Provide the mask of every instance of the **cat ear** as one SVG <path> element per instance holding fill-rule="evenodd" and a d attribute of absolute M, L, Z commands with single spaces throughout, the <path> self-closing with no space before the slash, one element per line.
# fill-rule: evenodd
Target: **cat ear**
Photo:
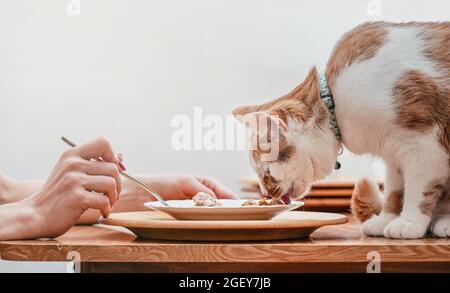
<path fill-rule="evenodd" d="M 239 122 L 243 123 L 248 126 L 252 129 L 258 127 L 257 123 L 251 123 L 254 122 L 259 122 L 263 123 L 266 122 L 267 124 L 276 126 L 280 127 L 282 131 L 285 131 L 287 128 L 286 122 L 277 115 L 266 113 L 268 112 L 258 111 L 261 106 L 253 105 L 248 106 L 241 106 L 233 110 L 233 115 Z"/>
<path fill-rule="evenodd" d="M 243 106 L 236 108 L 233 112 L 234 117 L 239 121 L 243 123 L 245 123 L 244 118 L 246 115 L 257 111 L 258 107 L 259 106 L 253 105 L 249 106 Z"/>
<path fill-rule="evenodd" d="M 241 122 L 244 123 L 251 131 L 260 135 L 261 136 L 266 137 L 270 135 L 272 136 L 275 134 L 283 134 L 287 130 L 287 126 L 284 120 L 275 115 L 264 112 L 253 112 L 245 115 L 240 118 L 236 118 Z"/>

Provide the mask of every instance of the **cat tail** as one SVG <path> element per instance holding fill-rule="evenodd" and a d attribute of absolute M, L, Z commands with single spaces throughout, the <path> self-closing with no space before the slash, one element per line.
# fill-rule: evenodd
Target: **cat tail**
<path fill-rule="evenodd" d="M 357 182 L 353 191 L 351 203 L 351 208 L 353 213 L 359 221 L 363 222 L 367 220 L 376 214 L 380 213 L 382 209 L 382 197 L 377 184 L 373 181 L 366 178 L 362 178 Z"/>

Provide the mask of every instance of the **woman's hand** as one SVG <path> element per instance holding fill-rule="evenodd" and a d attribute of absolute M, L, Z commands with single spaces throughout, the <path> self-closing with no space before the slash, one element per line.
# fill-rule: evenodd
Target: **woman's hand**
<path fill-rule="evenodd" d="M 121 191 L 121 180 L 118 169 L 123 167 L 118 158 L 114 153 L 109 142 L 103 138 L 99 138 L 68 150 L 62 155 L 42 188 L 39 192 L 25 200 L 34 215 L 34 222 L 29 224 L 32 231 L 29 237 L 55 237 L 61 235 L 76 223 L 84 211 L 90 208 L 99 210 L 104 217 L 108 216 Z"/>
<path fill-rule="evenodd" d="M 162 196 L 165 200 L 172 200 L 189 199 L 196 195 L 200 191 L 205 192 L 220 199 L 232 199 L 237 197 L 230 190 L 211 178 L 202 176 L 197 176 L 178 174 L 161 174 L 163 175 L 145 176 L 138 176 L 138 178 L 151 187 Z M 124 181 L 123 198 L 128 194 L 133 194 L 140 202 L 153 201 L 156 199 L 140 187 L 129 181 Z"/>
<path fill-rule="evenodd" d="M 196 195 L 199 192 L 204 192 L 220 199 L 231 199 L 236 197 L 230 190 L 213 179 L 208 177 L 176 174 L 164 174 L 149 178 L 150 186 L 154 187 L 158 193 L 168 200 L 173 199 L 189 199 Z"/>

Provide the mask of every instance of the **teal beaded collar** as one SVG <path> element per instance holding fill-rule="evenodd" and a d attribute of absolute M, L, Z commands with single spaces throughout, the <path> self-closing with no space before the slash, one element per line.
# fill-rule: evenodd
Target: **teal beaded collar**
<path fill-rule="evenodd" d="M 341 133 L 338 125 L 336 116 L 335 111 L 335 106 L 331 92 L 329 88 L 326 76 L 324 72 L 319 74 L 319 82 L 320 96 L 325 105 L 328 110 L 329 114 L 329 127 L 335 135 L 338 141 L 341 141 Z M 337 160 L 334 169 L 340 169 L 341 165 Z"/>

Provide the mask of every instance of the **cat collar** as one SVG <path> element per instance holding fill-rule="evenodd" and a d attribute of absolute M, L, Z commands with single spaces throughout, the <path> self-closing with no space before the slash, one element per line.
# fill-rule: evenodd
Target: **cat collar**
<path fill-rule="evenodd" d="M 335 106 L 331 92 L 329 88 L 326 76 L 324 72 L 319 74 L 319 82 L 320 96 L 326 107 L 329 113 L 329 127 L 333 132 L 340 143 L 341 140 L 341 133 L 338 125 L 336 116 L 335 111 Z M 339 169 L 341 167 L 340 163 L 336 160 L 335 169 Z"/>

